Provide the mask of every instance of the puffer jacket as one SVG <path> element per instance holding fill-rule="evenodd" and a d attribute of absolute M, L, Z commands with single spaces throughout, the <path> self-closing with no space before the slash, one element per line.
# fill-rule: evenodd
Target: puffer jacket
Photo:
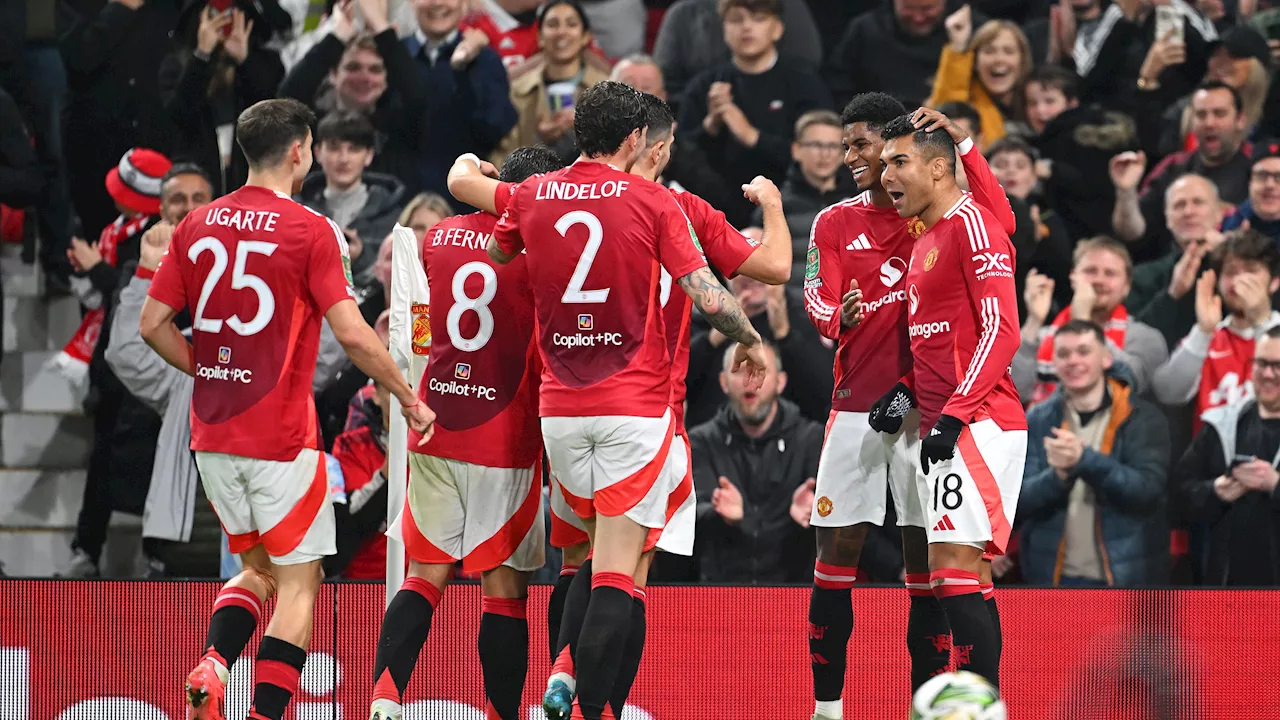
<path fill-rule="evenodd" d="M 397 178 L 391 175 L 366 171 L 362 177 L 368 193 L 366 203 L 346 227 L 358 235 L 363 245 L 360 256 L 352 261 L 352 272 L 358 285 L 372 280 L 372 269 L 381 244 L 390 233 L 407 202 L 405 187 Z M 305 179 L 296 200 L 316 211 L 327 216 L 330 212 L 324 194 L 326 183 L 323 173 L 315 172 Z"/>
<path fill-rule="evenodd" d="M 1088 483 L 1095 491 L 1097 525 L 1096 530 L 1108 586 L 1133 586 L 1167 582 L 1169 533 L 1166 511 L 1168 467 L 1170 454 L 1168 425 L 1163 412 L 1154 404 L 1132 394 L 1126 370 L 1111 371 L 1107 380 L 1112 414 L 1100 450 L 1086 448 L 1070 479 Z M 1048 464 L 1043 441 L 1054 427 L 1064 427 L 1066 419 L 1065 395 L 1061 385 L 1050 398 L 1027 412 L 1028 444 L 1024 478 L 1016 516 L 1021 532 L 1022 567 L 1028 584 L 1057 585 L 1061 578 L 1069 495 L 1073 483 L 1063 483 Z"/>

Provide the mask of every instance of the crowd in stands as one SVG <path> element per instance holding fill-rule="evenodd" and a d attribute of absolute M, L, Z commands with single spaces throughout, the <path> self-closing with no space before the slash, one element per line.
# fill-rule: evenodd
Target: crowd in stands
<path fill-rule="evenodd" d="M 845 158 L 840 110 L 855 94 L 877 90 L 940 110 L 966 129 L 984 152 L 1013 205 L 1022 344 L 1010 371 L 1029 413 L 1030 439 L 1014 551 L 995 562 L 999 582 L 1081 586 L 1280 585 L 1280 76 L 1280 3 L 1263 0 L 330 0 L 9 0 L 0 4 L 0 236 L 35 248 L 49 295 L 75 295 L 86 319 L 56 363 L 85 388 L 95 442 L 67 576 L 96 576 L 112 511 L 142 515 L 147 573 L 157 576 L 215 576 L 225 571 L 220 532 L 187 447 L 191 379 L 163 363 L 137 336 L 139 309 L 174 222 L 244 183 L 248 169 L 233 132 L 237 114 L 260 99 L 291 96 L 316 110 L 315 168 L 295 200 L 333 219 L 348 235 L 358 302 L 368 322 L 386 333 L 392 226 L 400 222 L 421 237 L 441 218 L 474 210 L 449 196 L 445 174 L 458 155 L 471 152 L 498 165 L 514 148 L 539 142 L 575 159 L 574 106 L 580 91 L 610 77 L 666 99 L 676 111 L 678 140 L 663 181 L 704 197 L 747 235 L 761 233 L 759 213 L 737 188 L 762 174 L 780 186 L 794 248 L 790 283 L 775 288 L 741 276 L 726 280 L 772 352 L 765 386 L 749 393 L 724 367 L 726 338 L 696 316 L 692 323 L 687 412 L 698 501 L 697 547 L 692 561 L 660 555 L 653 580 L 808 584 L 815 544 L 808 524 L 818 457 L 830 408 L 833 350 L 804 315 L 802 287 L 810 227 L 819 210 L 857 194 Z M 386 512 L 386 399 L 325 334 L 313 384 L 339 519 L 339 554 L 325 565 L 333 577 L 381 578 Z M 903 568 L 892 521 L 869 538 L 862 567 L 873 580 L 899 583 Z"/>

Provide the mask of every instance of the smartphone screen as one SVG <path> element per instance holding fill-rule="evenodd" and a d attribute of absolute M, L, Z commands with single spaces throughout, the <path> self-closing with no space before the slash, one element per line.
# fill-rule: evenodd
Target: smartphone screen
<path fill-rule="evenodd" d="M 1184 44 L 1185 18 L 1179 10 L 1169 5 L 1160 5 L 1155 8 L 1156 14 L 1155 36 L 1157 40 L 1170 36 L 1174 44 Z"/>

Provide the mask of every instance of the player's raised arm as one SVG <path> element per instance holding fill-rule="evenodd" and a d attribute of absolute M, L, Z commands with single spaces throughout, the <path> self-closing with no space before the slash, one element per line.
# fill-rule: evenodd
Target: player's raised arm
<path fill-rule="evenodd" d="M 987 161 L 966 131 L 939 111 L 921 107 L 912 115 L 915 127 L 929 130 L 944 129 L 951 137 L 956 146 L 956 153 L 961 162 L 972 193 L 977 202 L 993 213 L 1006 233 L 1013 234 L 1016 228 L 1016 221 L 1006 193 L 993 174 Z"/>
<path fill-rule="evenodd" d="M 972 422 L 975 414 L 1002 376 L 1007 373 L 1020 342 L 1014 277 L 1013 273 L 1014 253 L 1012 243 L 1004 232 L 987 224 L 975 206 L 962 207 L 959 212 L 968 214 L 965 223 L 955 225 L 953 243 L 965 250 L 959 253 L 963 279 L 969 291 L 972 306 L 977 309 L 979 339 L 973 356 L 963 375 L 958 378 L 957 388 L 942 410 L 942 414 L 954 417 L 966 424 Z"/>
<path fill-rule="evenodd" d="M 456 159 L 447 176 L 447 187 L 455 199 L 484 211 L 495 215 L 500 214 L 502 209 L 496 206 L 495 194 L 499 184 L 497 170 L 492 164 L 481 160 L 473 153 L 466 153 Z"/>
<path fill-rule="evenodd" d="M 499 264 L 507 264 L 518 255 L 525 248 L 520 228 L 518 214 L 515 209 L 516 202 L 519 194 L 518 190 L 511 197 L 508 205 L 504 210 L 491 236 L 487 246 L 487 253 L 492 260 Z"/>
<path fill-rule="evenodd" d="M 816 216 L 812 227 L 805 268 L 804 291 L 805 310 L 811 322 L 823 336 L 836 341 L 844 329 L 856 326 L 861 310 L 853 305 L 861 300 L 860 290 L 853 286 L 846 286 L 840 263 L 838 239 L 839 226 L 830 220 L 831 216 L 824 210 Z M 845 297 L 852 294 L 856 297 L 849 297 L 849 308 L 845 308 Z"/>
<path fill-rule="evenodd" d="M 762 209 L 764 231 L 760 245 L 738 268 L 739 273 L 771 285 L 785 284 L 790 279 L 791 267 L 792 239 L 785 215 L 780 192 L 773 182 L 762 176 L 756 176 L 751 183 L 743 186 L 743 195 Z"/>

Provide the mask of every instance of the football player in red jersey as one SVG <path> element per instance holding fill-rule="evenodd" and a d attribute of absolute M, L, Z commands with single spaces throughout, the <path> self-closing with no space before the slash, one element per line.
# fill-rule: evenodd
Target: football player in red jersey
<path fill-rule="evenodd" d="M 637 577 L 632 625 L 623 668 L 609 702 L 616 717 L 620 714 L 639 665 L 645 632 L 644 580 L 655 549 L 686 556 L 692 554 L 695 505 L 683 417 L 689 346 L 688 324 L 693 303 L 684 294 L 671 294 L 671 277 L 664 271 L 660 278 L 661 298 L 672 371 L 671 409 L 677 424 L 672 451 L 686 455 L 686 475 L 668 501 L 667 522 L 661 532 L 651 530 Z M 711 265 L 730 276 L 741 274 L 771 284 L 784 284 L 790 276 L 790 235 L 782 209 L 780 193 L 771 181 L 759 176 L 743 192 L 764 209 L 764 236 L 759 244 L 734 229 L 720 212 L 695 195 L 671 188 L 672 195 L 685 213 Z M 564 552 L 564 566 L 548 609 L 550 647 L 555 664 L 544 703 L 549 718 L 568 717 L 574 682 L 572 656 L 581 627 L 592 576 L 587 536 L 583 523 L 569 507 L 557 483 L 552 482 L 551 544 Z M 673 146 L 674 117 L 669 106 L 658 97 L 645 93 L 647 147 L 630 171 L 653 182 L 658 180 L 670 159 Z M 460 159 L 450 176 L 450 189 L 459 200 L 480 207 L 506 193 L 470 161 Z M 566 596 L 572 593 L 574 600 L 566 610 Z M 564 632 L 560 631 L 563 612 Z"/>
<path fill-rule="evenodd" d="M 640 93 L 620 83 L 605 81 L 582 93 L 575 117 L 575 132 L 583 155 L 568 169 L 530 179 L 516 191 L 494 233 L 489 253 L 502 263 L 527 248 L 544 369 L 540 405 L 543 433 L 552 468 L 573 511 L 585 521 L 594 551 L 592 589 L 578 645 L 579 690 L 573 714 L 591 720 L 601 718 L 619 672 L 630 627 L 636 578 L 649 531 L 664 525 L 669 495 L 684 476 L 684 457 L 670 451 L 676 425 L 670 409 L 670 363 L 660 302 L 661 272 L 664 268 L 714 326 L 739 343 L 734 352 L 734 369 L 744 368 L 756 384 L 765 366 L 759 337 L 733 297 L 716 281 L 698 249 L 684 213 L 666 189 L 626 172 L 646 146 L 647 106 Z"/>
<path fill-rule="evenodd" d="M 1008 368 L 1020 342 L 1014 282 L 1014 248 L 996 215 L 957 187 L 955 145 L 946 132 L 924 128 L 906 114 L 884 126 L 883 184 L 902 218 L 919 217 L 925 231 L 914 243 L 906 279 L 912 368 L 872 409 L 870 425 L 882 430 L 887 417 L 898 421 L 912 406 L 920 412 L 919 471 L 916 476 L 929 544 L 930 587 L 944 609 L 952 631 L 954 656 L 960 668 L 975 671 L 997 685 L 1001 639 L 994 604 L 984 603 L 981 584 L 989 581 L 990 566 L 983 553 L 1004 554 L 1012 527 L 1024 468 L 1027 438 L 1026 419 Z"/>
<path fill-rule="evenodd" d="M 433 436 L 424 446 L 411 434 L 409 462 L 411 473 L 405 507 L 396 524 L 411 562 L 405 583 L 388 607 L 377 646 L 371 720 L 401 720 L 404 692 L 430 628 L 432 616 L 458 560 L 466 571 L 482 573 L 482 614 L 478 643 L 489 713 L 503 720 L 518 720 L 528 661 L 527 588 L 530 573 L 544 565 L 544 535 L 541 496 L 542 441 L 538 415 L 539 362 L 534 337 L 532 294 L 524 255 L 505 265 L 495 265 L 486 252 L 498 216 L 480 212 L 445 219 L 427 232 L 421 252 L 431 294 L 428 314 L 432 339 L 429 363 L 417 394 L 441 414 Z M 506 159 L 500 179 L 511 184 L 564 166 L 552 150 L 540 146 L 519 148 Z M 509 192 L 494 201 L 504 210 Z"/>
<path fill-rule="evenodd" d="M 164 360 L 195 378 L 191 407 L 192 445 L 205 491 L 245 568 L 217 594 L 203 657 L 187 678 L 187 700 L 195 718 L 222 720 L 227 672 L 252 635 L 266 601 L 274 595 L 277 603 L 255 662 L 256 683 L 250 719 L 280 720 L 298 684 L 311 637 L 313 602 L 321 580 L 320 558 L 335 553 L 334 522 L 311 387 L 322 316 L 355 364 L 395 394 L 411 427 L 430 436 L 434 415 L 417 397 L 354 302 L 345 237 L 334 222 L 290 200 L 312 164 L 310 128 L 316 117 L 305 105 L 293 100 L 265 100 L 242 112 L 235 133 L 251 169 L 246 186 L 190 214 L 178 225 L 141 311 L 140 335 Z M 194 309 L 190 346 L 172 320 L 183 307 Z"/>
<path fill-rule="evenodd" d="M 949 665 L 949 628 L 941 606 L 929 591 L 927 545 L 922 507 L 915 488 L 914 449 L 918 417 L 914 412 L 888 434 L 877 433 L 867 424 L 872 405 L 910 369 L 905 275 L 912 247 L 923 228 L 919 219 L 899 216 L 881 182 L 882 127 L 906 112 L 901 103 L 884 93 L 865 93 L 855 97 L 842 112 L 846 163 L 862 193 L 825 209 L 814 220 L 805 277 L 805 305 L 811 321 L 823 335 L 838 342 L 832 410 L 819 466 L 811 524 L 816 528 L 818 550 L 809 613 L 809 638 L 817 720 L 841 719 L 848 642 L 854 622 L 850 593 L 869 526 L 882 524 L 886 516 L 886 486 L 890 487 L 903 542 L 905 578 L 910 600 L 907 634 L 913 690 Z M 918 123 L 942 127 L 952 134 L 977 201 L 991 208 L 1011 230 L 1014 220 L 1009 203 L 982 155 L 958 126 L 936 111 L 922 109 L 914 113 Z"/>

